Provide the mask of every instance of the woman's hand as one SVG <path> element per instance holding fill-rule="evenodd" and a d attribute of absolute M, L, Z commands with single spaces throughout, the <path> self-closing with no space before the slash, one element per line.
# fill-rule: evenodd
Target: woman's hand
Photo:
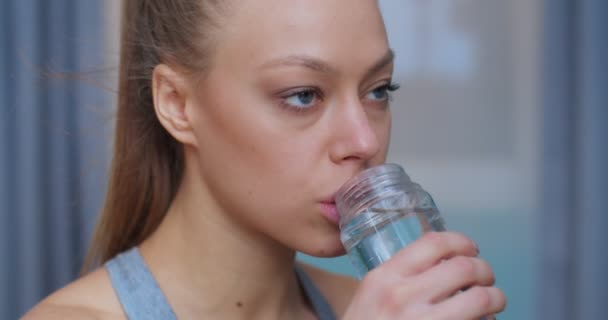
<path fill-rule="evenodd" d="M 484 260 L 477 258 L 478 248 L 474 242 L 461 234 L 450 232 L 433 232 L 425 235 L 399 252 L 388 261 L 371 271 L 365 276 L 345 313 L 344 320 L 372 319 L 393 320 L 471 320 L 502 311 L 505 306 L 506 300 L 502 291 L 494 286 L 494 274 L 490 267 Z"/>

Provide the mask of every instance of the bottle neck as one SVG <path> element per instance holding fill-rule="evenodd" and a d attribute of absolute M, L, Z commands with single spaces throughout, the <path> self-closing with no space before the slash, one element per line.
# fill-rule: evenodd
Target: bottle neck
<path fill-rule="evenodd" d="M 347 182 L 338 192 L 336 198 L 336 203 L 337 209 L 340 215 L 340 224 L 341 228 L 349 224 L 357 215 L 382 199 L 387 199 L 402 194 L 407 190 L 412 190 L 417 184 L 413 183 L 402 168 L 398 165 L 394 164 L 384 164 L 364 171 Z"/>

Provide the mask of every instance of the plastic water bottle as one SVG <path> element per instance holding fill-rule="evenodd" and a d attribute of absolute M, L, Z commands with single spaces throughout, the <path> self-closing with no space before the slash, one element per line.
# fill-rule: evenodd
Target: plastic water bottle
<path fill-rule="evenodd" d="M 336 196 L 336 204 L 340 217 L 341 240 L 360 279 L 368 272 L 389 259 L 402 248 L 413 242 L 427 232 L 432 231 L 446 231 L 445 224 L 430 194 L 421 188 L 419 184 L 412 182 L 401 166 L 394 164 L 384 164 L 364 171 L 354 177 L 341 187 Z M 494 316 L 488 316 L 483 320 L 492 320 Z"/>

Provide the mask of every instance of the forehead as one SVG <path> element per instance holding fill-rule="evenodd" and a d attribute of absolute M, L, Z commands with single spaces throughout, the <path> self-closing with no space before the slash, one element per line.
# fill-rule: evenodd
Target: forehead
<path fill-rule="evenodd" d="M 349 63 L 360 64 L 369 64 L 386 53 L 388 45 L 384 26 L 376 0 L 243 0 L 236 2 L 219 41 L 220 55 L 234 62 L 243 60 L 251 65 L 261 65 L 270 60 L 292 55 L 306 55 L 318 57 L 338 66 Z"/>

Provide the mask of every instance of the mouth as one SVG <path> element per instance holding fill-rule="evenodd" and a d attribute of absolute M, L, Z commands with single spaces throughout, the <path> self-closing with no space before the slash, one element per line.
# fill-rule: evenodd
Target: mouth
<path fill-rule="evenodd" d="M 323 199 L 320 203 L 321 210 L 324 216 L 331 222 L 336 225 L 340 224 L 339 223 L 340 217 L 336 207 L 335 198 L 335 194 L 334 194 L 324 200 Z"/>
<path fill-rule="evenodd" d="M 320 203 L 321 211 L 323 214 L 329 221 L 339 227 L 340 219 L 340 215 L 337 209 L 336 202 L 336 198 L 339 192 L 343 192 L 342 189 L 346 183 L 347 183 L 361 171 L 369 168 L 366 166 L 348 176 L 344 183 L 339 186 L 333 193 L 325 198 L 318 203 Z"/>

